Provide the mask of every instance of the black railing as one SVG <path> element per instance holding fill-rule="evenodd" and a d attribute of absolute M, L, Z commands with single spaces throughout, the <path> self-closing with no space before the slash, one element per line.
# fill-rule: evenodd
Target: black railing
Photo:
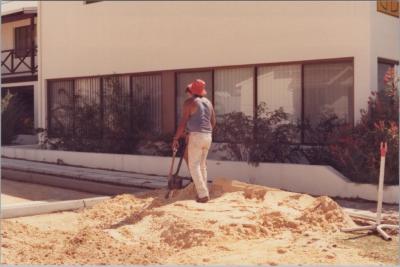
<path fill-rule="evenodd" d="M 37 46 L 32 49 L 20 50 L 10 49 L 2 51 L 1 64 L 1 71 L 3 76 L 18 74 L 32 73 L 30 74 L 34 75 L 37 71 L 38 66 L 35 62 L 35 58 L 37 54 Z"/>

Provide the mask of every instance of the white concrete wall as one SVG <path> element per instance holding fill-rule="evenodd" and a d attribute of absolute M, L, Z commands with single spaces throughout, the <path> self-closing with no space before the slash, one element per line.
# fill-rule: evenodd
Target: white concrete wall
<path fill-rule="evenodd" d="M 286 1 L 200 2 L 112 1 L 104 1 L 87 5 L 82 1 L 39 1 L 39 13 L 41 32 L 41 74 L 42 83 L 45 79 L 119 73 L 140 72 L 205 67 L 318 59 L 348 57 L 355 57 L 355 117 L 359 119 L 359 109 L 366 106 L 369 91 L 375 81 L 370 73 L 376 73 L 375 58 L 371 58 L 373 47 L 377 46 L 383 51 L 394 49 L 399 46 L 382 41 L 373 41 L 376 29 L 372 27 L 374 23 L 378 23 L 380 29 L 394 23 L 386 20 L 372 20 L 376 12 L 376 2 L 358 1 Z M 400 39 L 400 34 L 391 27 L 387 32 L 394 39 Z M 398 19 L 394 24 L 400 26 Z M 41 122 L 45 125 L 44 115 Z"/>
<path fill-rule="evenodd" d="M 244 162 L 239 162 L 208 160 L 208 171 L 210 180 L 217 177 L 224 177 L 239 180 L 245 182 L 269 186 L 279 188 L 285 190 L 304 193 L 315 195 L 325 195 L 333 197 L 360 198 L 368 200 L 376 200 L 377 196 L 377 186 L 369 184 L 357 184 L 350 181 L 330 167 L 326 166 L 294 164 L 266 163 L 262 163 L 257 167 L 251 166 Z M 129 155 L 108 154 L 102 153 L 89 153 L 62 151 L 57 151 L 33 149 L 26 146 L 21 148 L 13 147 L 2 147 L 2 156 L 13 158 L 55 163 L 60 159 L 66 164 L 87 167 L 154 174 L 166 177 L 171 163 L 171 158 L 167 157 L 160 157 Z M 384 186 L 384 202 L 389 203 L 399 203 L 399 186 Z M 183 163 L 180 175 L 189 176 L 189 172 Z"/>
<path fill-rule="evenodd" d="M 40 2 L 43 37 L 43 78 L 56 78 L 102 74 L 132 72 L 242 64 L 356 56 L 364 57 L 368 52 L 369 30 L 367 26 L 369 17 L 369 4 L 355 1 L 343 2 L 225 2 L 102 2 L 86 5 L 82 1 Z"/>

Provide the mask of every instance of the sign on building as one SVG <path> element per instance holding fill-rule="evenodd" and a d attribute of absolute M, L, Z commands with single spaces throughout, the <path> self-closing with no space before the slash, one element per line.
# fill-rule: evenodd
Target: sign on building
<path fill-rule="evenodd" d="M 377 3 L 377 11 L 387 14 L 392 16 L 399 17 L 399 0 L 378 0 Z"/>

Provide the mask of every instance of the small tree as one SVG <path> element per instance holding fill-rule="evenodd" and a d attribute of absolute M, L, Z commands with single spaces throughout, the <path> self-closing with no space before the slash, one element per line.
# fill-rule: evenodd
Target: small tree
<path fill-rule="evenodd" d="M 257 115 L 254 121 L 254 138 L 253 138 L 250 161 L 256 164 L 259 162 L 296 162 L 299 158 L 299 129 L 296 124 L 291 122 L 289 118 L 289 114 L 284 111 L 282 107 L 273 111 L 269 111 L 266 104 L 263 102 L 257 106 Z"/>

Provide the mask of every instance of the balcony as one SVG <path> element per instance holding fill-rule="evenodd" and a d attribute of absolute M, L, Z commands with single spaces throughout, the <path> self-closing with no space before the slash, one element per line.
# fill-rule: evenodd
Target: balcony
<path fill-rule="evenodd" d="M 27 80 L 37 80 L 37 72 L 38 68 L 37 61 L 37 49 L 36 45 L 33 49 L 29 48 L 25 50 L 21 50 L 11 49 L 1 51 L 1 72 L 4 82 L 18 81 Z"/>

